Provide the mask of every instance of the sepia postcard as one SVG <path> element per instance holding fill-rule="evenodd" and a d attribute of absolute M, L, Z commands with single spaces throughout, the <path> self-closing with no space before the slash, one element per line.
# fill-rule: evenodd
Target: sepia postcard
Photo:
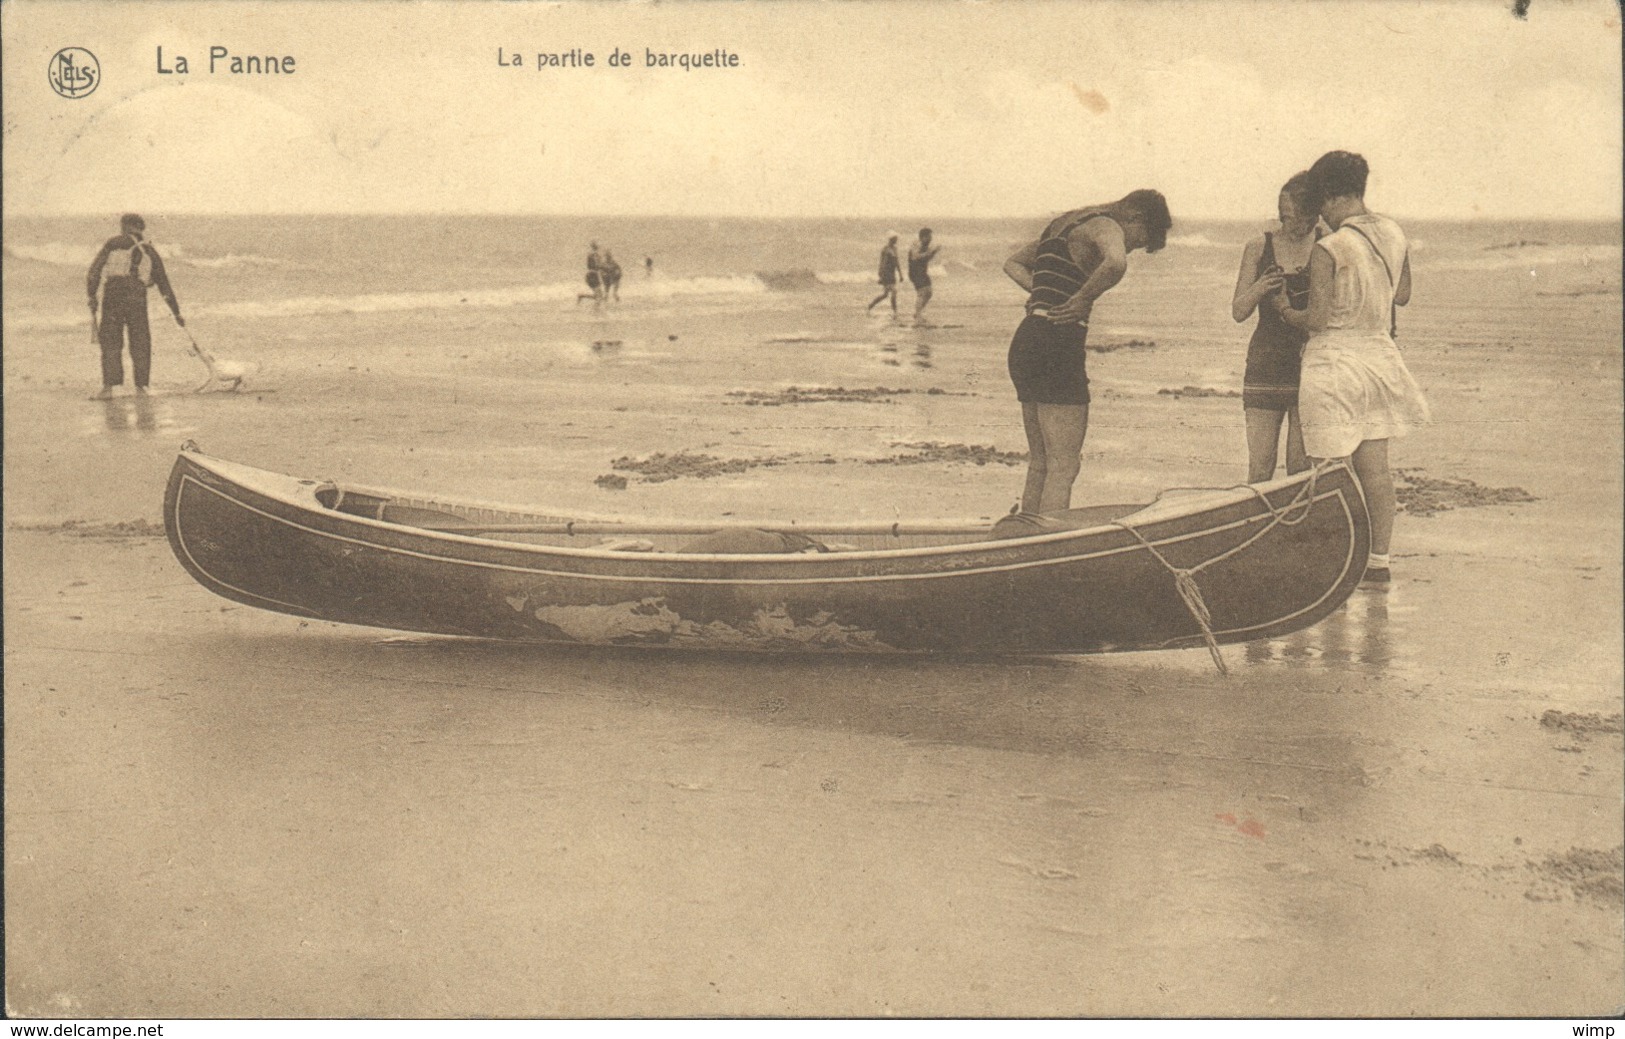
<path fill-rule="evenodd" d="M 635 2 L 3 0 L 4 783 L 6 1014 L 47 1021 L 582 1019 L 1572 1019 L 1577 1029 L 1625 1007 L 1625 852 L 1620 6 L 1608 0 Z"/>

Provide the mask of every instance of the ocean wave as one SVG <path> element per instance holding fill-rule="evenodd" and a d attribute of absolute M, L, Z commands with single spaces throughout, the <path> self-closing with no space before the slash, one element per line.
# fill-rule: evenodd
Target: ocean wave
<path fill-rule="evenodd" d="M 4 245 L 4 255 L 11 259 L 36 261 L 53 265 L 88 268 L 96 255 L 95 250 L 82 243 L 51 242 L 9 244 Z M 180 264 L 199 268 L 224 269 L 243 267 L 292 267 L 287 261 L 253 254 L 228 253 L 221 256 L 193 256 L 183 245 L 172 243 L 153 243 L 166 264 Z"/>
<path fill-rule="evenodd" d="M 306 316 L 328 314 L 354 314 L 470 308 L 493 308 L 573 301 L 586 289 L 583 284 L 571 281 L 482 289 L 360 294 L 345 296 L 307 296 L 268 300 L 241 301 L 208 308 L 205 312 L 221 316 L 253 318 Z M 643 282 L 626 291 L 626 299 L 649 297 L 664 299 L 687 296 L 760 294 L 767 289 L 756 277 L 700 277 Z"/>
<path fill-rule="evenodd" d="M 195 267 L 213 269 L 226 269 L 244 267 L 290 267 L 294 266 L 287 261 L 251 254 L 228 254 L 218 257 L 194 257 L 172 251 L 166 255 L 171 259 Z"/>
<path fill-rule="evenodd" d="M 53 313 L 7 313 L 4 322 L 5 332 L 44 331 L 58 331 L 70 329 L 88 329 L 90 319 L 87 310 L 81 309 L 76 311 L 60 311 Z"/>
<path fill-rule="evenodd" d="M 1430 259 L 1428 267 L 1442 270 L 1471 271 L 1501 270 L 1561 265 L 1578 265 L 1582 266 L 1605 265 L 1616 269 L 1622 260 L 1622 248 L 1616 245 L 1549 245 L 1541 243 L 1523 243 L 1510 246 L 1488 247 L 1476 253 Z"/>
<path fill-rule="evenodd" d="M 467 290 L 452 290 L 257 299 L 188 307 L 187 314 L 252 319 L 478 308 L 495 308 L 576 301 L 585 286 L 576 282 L 557 282 L 534 285 Z M 730 276 L 645 280 L 626 290 L 625 300 L 649 298 L 665 300 L 682 297 L 764 294 L 768 289 L 758 278 Z M 19 331 L 51 331 L 76 328 L 88 321 L 84 311 L 67 311 L 7 314 L 6 329 Z"/>
<path fill-rule="evenodd" d="M 796 268 L 779 271 L 758 271 L 755 276 L 766 288 L 776 291 L 798 291 L 813 288 L 823 283 L 818 273 L 809 268 Z"/>
<path fill-rule="evenodd" d="M 779 292 L 808 291 L 824 285 L 866 285 L 879 283 L 877 271 L 859 270 L 818 271 L 802 268 L 758 272 L 755 276 L 768 290 Z M 954 270 L 965 271 L 975 271 L 979 269 L 972 261 L 950 261 L 941 265 L 934 265 L 931 269 L 932 278 L 951 277 Z"/>
<path fill-rule="evenodd" d="M 84 246 L 58 242 L 40 243 L 5 244 L 3 252 L 7 258 L 19 260 L 30 260 L 55 265 L 83 267 L 88 268 L 95 255 L 95 251 Z"/>
<path fill-rule="evenodd" d="M 834 285 L 861 284 L 874 284 L 878 282 L 878 277 L 876 271 L 860 270 L 849 271 L 819 271 L 814 275 L 819 283 Z"/>

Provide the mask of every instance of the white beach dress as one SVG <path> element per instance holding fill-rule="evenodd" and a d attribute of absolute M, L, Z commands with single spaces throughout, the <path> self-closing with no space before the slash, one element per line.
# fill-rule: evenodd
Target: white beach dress
<path fill-rule="evenodd" d="M 1390 333 L 1393 299 L 1408 247 L 1403 231 L 1392 219 L 1369 213 L 1349 218 L 1334 232 L 1318 241 L 1334 261 L 1332 305 L 1328 327 L 1310 338 L 1304 349 L 1299 395 L 1299 411 L 1306 453 L 1315 458 L 1348 457 L 1363 441 L 1396 438 L 1430 423 L 1431 415 L 1424 393 L 1408 369 Z"/>

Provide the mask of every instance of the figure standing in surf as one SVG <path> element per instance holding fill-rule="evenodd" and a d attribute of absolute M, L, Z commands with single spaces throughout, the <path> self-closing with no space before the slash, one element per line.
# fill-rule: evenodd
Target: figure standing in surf
<path fill-rule="evenodd" d="M 603 281 L 601 271 L 602 262 L 599 251 L 598 243 L 594 240 L 590 245 L 590 250 L 586 260 L 585 281 L 591 291 L 584 293 L 578 293 L 577 304 L 586 299 L 593 299 L 596 307 L 602 304 L 604 292 Z"/>
<path fill-rule="evenodd" d="M 93 340 L 99 345 L 101 356 L 102 388 L 96 397 L 107 400 L 124 380 L 122 357 L 127 333 L 135 392 L 144 395 L 149 390 L 151 363 L 151 341 L 147 304 L 147 288 L 155 285 L 180 327 L 186 325 L 159 253 L 144 237 L 145 221 L 134 213 L 121 216 L 119 234 L 105 241 L 90 267 L 87 278 L 87 295 L 93 323 Z"/>
<path fill-rule="evenodd" d="M 921 320 L 924 309 L 931 299 L 933 294 L 929 265 L 936 257 L 941 248 L 940 243 L 933 244 L 933 231 L 929 228 L 923 228 L 919 231 L 917 241 L 909 246 L 907 274 L 916 291 L 915 322 Z"/>
<path fill-rule="evenodd" d="M 894 318 L 898 313 L 897 286 L 901 271 L 897 245 L 900 236 L 894 232 L 889 234 L 887 242 L 880 254 L 878 274 L 878 282 L 882 288 L 881 293 L 867 305 L 866 311 L 872 312 L 873 307 L 889 297 Z"/>

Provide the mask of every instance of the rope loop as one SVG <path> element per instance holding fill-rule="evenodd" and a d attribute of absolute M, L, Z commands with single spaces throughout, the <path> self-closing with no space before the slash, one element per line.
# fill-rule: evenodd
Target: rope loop
<path fill-rule="evenodd" d="M 1129 532 L 1173 575 L 1176 589 L 1188 611 L 1197 623 L 1214 663 L 1221 674 L 1228 675 L 1228 670 L 1213 632 L 1211 615 L 1195 576 L 1214 564 L 1232 557 L 1253 545 L 1277 526 L 1295 526 L 1308 517 L 1314 505 L 1316 484 L 1321 473 L 1333 461 L 1322 461 L 1311 470 L 1307 481 L 1291 501 L 1278 509 L 1257 486 L 1247 484 L 1224 488 L 1172 488 L 1168 490 L 1206 491 L 1219 490 L 1248 490 L 1259 500 L 1270 515 L 1269 521 L 1256 533 L 1229 549 L 1188 568 L 1176 567 L 1135 527 L 1121 520 L 1112 521 L 1115 525 Z"/>

